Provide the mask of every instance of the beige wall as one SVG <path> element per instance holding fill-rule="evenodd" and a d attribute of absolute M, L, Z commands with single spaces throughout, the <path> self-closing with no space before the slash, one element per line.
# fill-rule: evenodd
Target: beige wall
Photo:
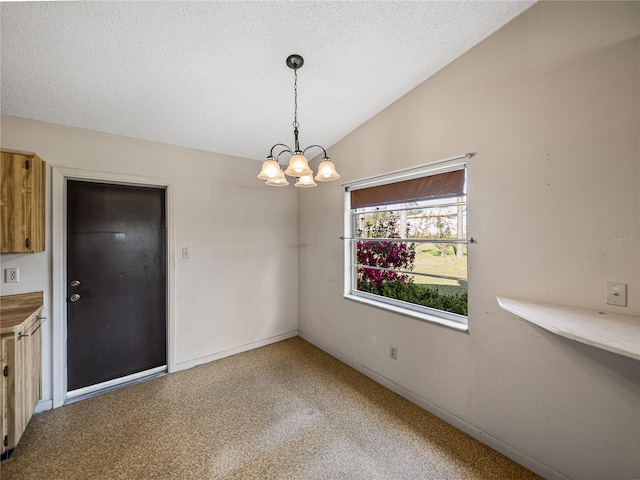
<path fill-rule="evenodd" d="M 479 243 L 469 246 L 469 333 L 462 333 L 343 299 L 343 206 L 344 194 L 340 186 L 331 184 L 299 194 L 300 292 L 299 326 L 301 334 L 340 357 L 346 359 L 548 477 L 582 479 L 640 479 L 640 362 L 555 336 L 499 308 L 495 295 L 515 296 L 614 312 L 640 315 L 640 244 L 636 243 L 606 243 L 605 238 L 640 237 L 640 2 L 543 2 L 535 6 L 332 147 L 330 154 L 346 182 L 469 152 L 477 152 L 468 167 L 469 232 Z M 604 304 L 606 281 L 628 283 L 629 307 L 623 308 Z M 398 361 L 388 358 L 390 344 L 398 346 Z"/>
<path fill-rule="evenodd" d="M 185 368 L 258 343 L 272 341 L 275 336 L 297 332 L 297 202 L 295 189 L 271 189 L 256 179 L 260 166 L 260 162 L 4 116 L 1 120 L 1 147 L 7 149 L 33 151 L 48 162 L 47 251 L 39 254 L 5 254 L 1 256 L 2 268 L 16 266 L 20 268 L 20 284 L 2 284 L 2 295 L 41 290 L 45 291 L 45 313 L 50 320 L 43 326 L 43 401 L 52 400 L 52 382 L 62 374 L 52 370 L 54 329 L 61 329 L 63 320 L 52 313 L 52 257 L 59 252 L 52 252 L 51 215 L 53 208 L 62 208 L 51 200 L 51 166 L 145 177 L 157 177 L 173 180 L 173 211 L 175 222 L 175 244 L 170 259 L 175 268 L 175 369 Z M 181 259 L 181 247 L 190 247 L 190 259 Z"/>

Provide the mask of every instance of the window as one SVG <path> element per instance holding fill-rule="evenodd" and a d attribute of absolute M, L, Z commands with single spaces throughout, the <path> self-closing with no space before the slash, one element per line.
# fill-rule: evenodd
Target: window
<path fill-rule="evenodd" d="M 466 330 L 467 318 L 467 254 L 466 164 L 459 159 L 451 160 L 346 185 L 345 207 L 345 297 Z"/>

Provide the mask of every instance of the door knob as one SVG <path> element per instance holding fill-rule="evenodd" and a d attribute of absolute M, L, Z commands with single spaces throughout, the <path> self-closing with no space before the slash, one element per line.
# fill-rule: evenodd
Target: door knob
<path fill-rule="evenodd" d="M 76 280 L 72 280 L 70 283 L 71 288 L 72 287 L 75 287 L 79 285 L 80 285 L 80 281 Z"/>
<path fill-rule="evenodd" d="M 69 299 L 71 302 L 75 302 L 79 300 L 81 298 L 79 294 L 75 293 L 69 297 Z"/>

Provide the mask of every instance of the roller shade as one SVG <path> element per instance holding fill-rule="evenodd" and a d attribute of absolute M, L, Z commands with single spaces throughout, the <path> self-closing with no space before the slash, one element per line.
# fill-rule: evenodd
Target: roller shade
<path fill-rule="evenodd" d="M 465 170 L 461 169 L 445 173 L 439 174 L 362 189 L 350 191 L 351 207 L 353 209 L 377 205 L 384 205 L 400 203 L 405 203 L 438 198 L 464 196 Z"/>

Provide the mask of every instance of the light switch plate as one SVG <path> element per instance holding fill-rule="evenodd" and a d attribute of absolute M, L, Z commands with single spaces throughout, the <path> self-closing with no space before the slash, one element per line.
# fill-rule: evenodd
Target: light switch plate
<path fill-rule="evenodd" d="M 187 259 L 190 258 L 190 251 L 189 247 L 183 247 L 182 250 L 182 257 L 183 259 Z"/>
<path fill-rule="evenodd" d="M 606 295 L 606 303 L 608 304 L 620 306 L 627 306 L 627 285 L 622 283 L 607 282 Z"/>

